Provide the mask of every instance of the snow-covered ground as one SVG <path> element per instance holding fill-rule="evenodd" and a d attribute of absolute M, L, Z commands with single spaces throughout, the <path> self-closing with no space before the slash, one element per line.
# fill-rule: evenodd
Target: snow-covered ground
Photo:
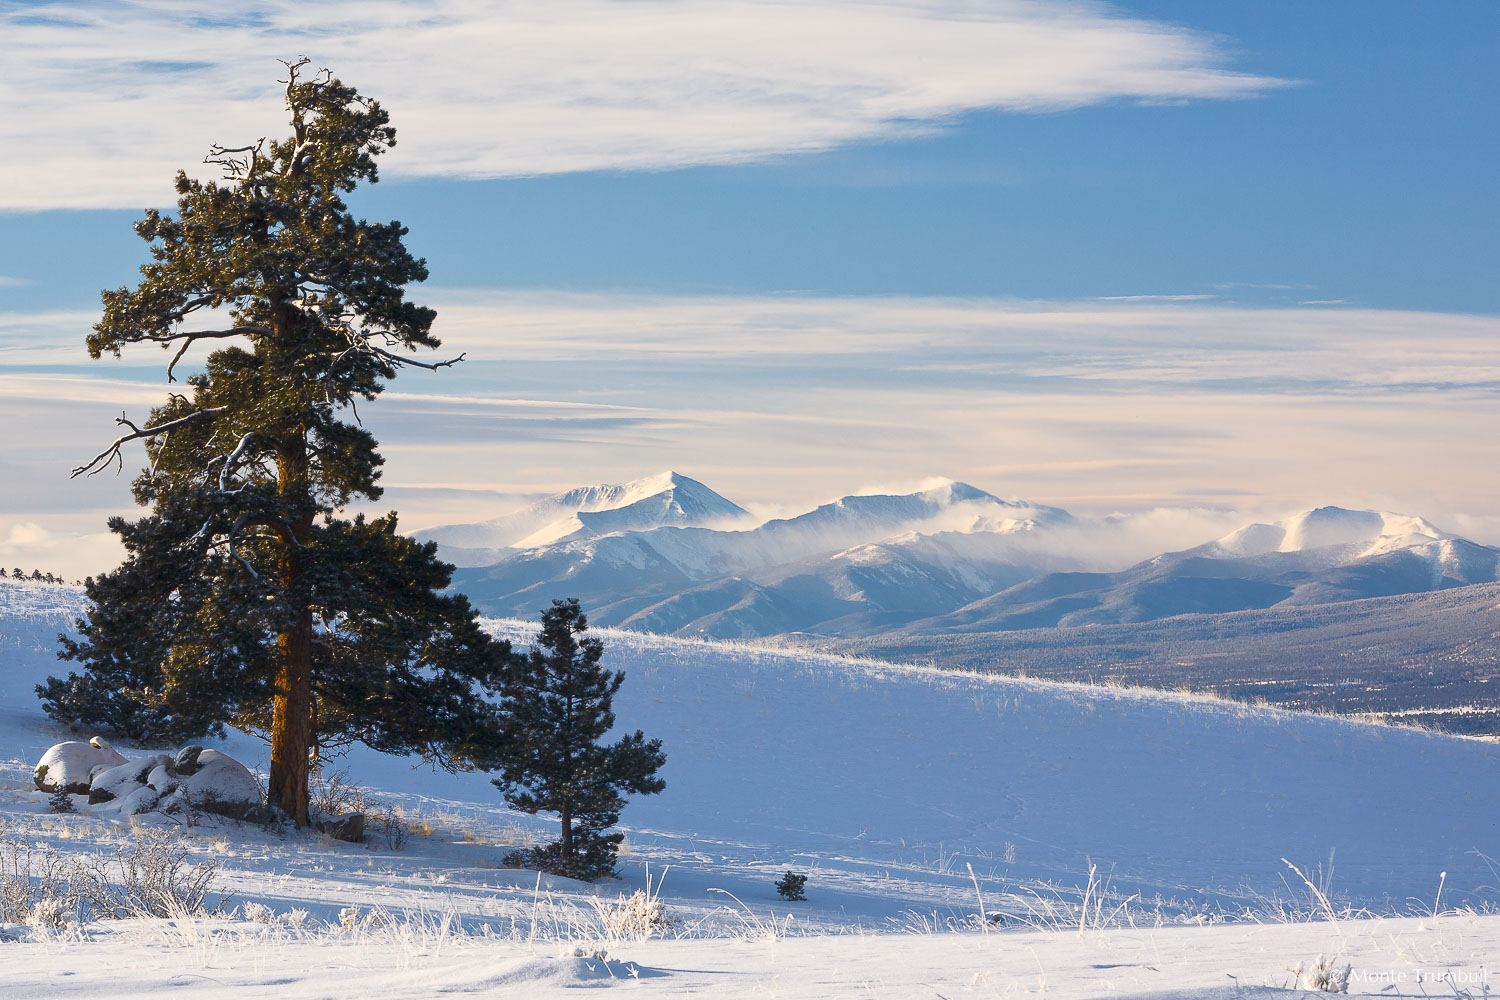
<path fill-rule="evenodd" d="M 878 996 L 1272 996 L 1295 983 L 1289 968 L 1324 953 L 1352 966 L 1350 991 L 1386 996 L 1483 995 L 1483 968 L 1500 946 L 1498 903 L 1500 748 L 1494 744 L 1162 694 L 963 675 L 794 653 L 605 631 L 606 660 L 628 673 L 616 706 L 621 725 L 664 739 L 668 790 L 627 807 L 621 881 L 592 886 L 497 867 L 506 851 L 551 835 L 550 819 L 509 813 L 483 774 L 440 774 L 360 750 L 338 763 L 377 798 L 401 806 L 416 830 L 404 851 L 209 822 L 180 831 L 197 858 L 218 860 L 229 916 L 191 921 L 110 921 L 53 933 L 10 927 L 0 948 L 0 996 L 143 996 L 171 985 L 191 995 L 413 997 L 461 992 L 543 997 L 573 986 L 610 986 L 661 995 Z M 79 607 L 76 590 L 4 584 L 0 605 L 0 834 L 69 852 L 110 852 L 131 837 L 130 821 L 101 810 L 54 816 L 29 780 L 32 763 L 65 733 L 41 715 L 31 686 L 62 668 L 52 647 Z M 648 942 L 610 931 L 609 905 L 650 881 L 679 923 Z M 779 901 L 772 883 L 787 868 L 808 874 L 807 903 Z M 254 767 L 265 763 L 261 744 L 236 736 L 222 748 Z M 497 621 L 496 631 L 523 639 L 530 625 Z"/>

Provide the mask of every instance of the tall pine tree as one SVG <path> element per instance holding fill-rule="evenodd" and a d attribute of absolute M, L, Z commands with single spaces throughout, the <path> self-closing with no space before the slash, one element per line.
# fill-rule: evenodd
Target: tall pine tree
<path fill-rule="evenodd" d="M 321 747 L 356 740 L 385 752 L 420 752 L 450 764 L 475 740 L 493 743 L 493 714 L 474 687 L 500 685 L 510 648 L 487 637 L 464 597 L 442 595 L 452 572 L 435 550 L 397 534 L 395 514 L 371 521 L 336 517 L 355 498 L 378 499 L 380 457 L 370 433 L 343 418 L 359 400 L 372 401 L 401 366 L 440 368 L 454 361 L 420 362 L 405 352 L 440 346 L 430 331 L 435 313 L 405 300 L 403 286 L 427 278 L 426 264 L 406 251 L 402 225 L 355 220 L 340 195 L 377 180 L 376 158 L 395 144 L 395 133 L 380 105 L 302 60 L 286 64 L 285 97 L 291 135 L 236 148 L 214 146 L 205 161 L 220 166 L 224 178 L 206 183 L 177 174 L 178 215 L 149 210 L 135 228 L 152 252 L 138 288 L 103 292 L 103 316 L 86 342 L 94 359 L 140 343 L 175 348 L 166 376 L 198 341 L 231 341 L 208 356 L 204 369 L 139 425 L 120 417 L 123 434 L 74 476 L 123 465 L 122 448 L 144 440 L 149 465 L 133 483 L 135 499 L 151 511 L 137 521 L 111 520 L 128 553 L 122 567 L 86 585 L 91 607 L 60 655 L 82 662 L 86 672 L 39 687 L 49 712 L 67 721 L 117 724 L 140 735 L 181 736 L 228 725 L 269 736 L 271 801 L 300 824 L 307 824 L 309 763 Z"/>
<path fill-rule="evenodd" d="M 544 811 L 560 814 L 560 840 L 516 858 L 533 867 L 576 878 L 593 879 L 612 873 L 622 834 L 605 832 L 617 822 L 627 793 L 650 794 L 662 792 L 666 783 L 655 775 L 665 762 L 660 739 L 647 740 L 639 730 L 607 745 L 599 742 L 615 724 L 612 702 L 625 676 L 601 667 L 604 648 L 599 638 L 582 636 L 588 623 L 576 599 L 555 602 L 543 614 L 541 627 L 523 667 L 516 668 L 506 688 L 501 727 L 505 741 L 484 765 L 500 771 L 501 777 L 493 781 L 511 806 L 529 813 Z"/>

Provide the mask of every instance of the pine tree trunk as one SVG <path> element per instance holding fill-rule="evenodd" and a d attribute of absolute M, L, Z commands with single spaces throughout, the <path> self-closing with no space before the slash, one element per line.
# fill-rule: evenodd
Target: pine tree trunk
<path fill-rule="evenodd" d="M 560 849 L 559 858 L 565 865 L 572 860 L 573 853 L 572 846 L 572 818 L 571 801 L 564 800 L 560 808 L 561 830 Z"/>
<path fill-rule="evenodd" d="M 270 799 L 300 827 L 309 824 L 308 780 L 310 751 L 313 745 L 311 663 L 312 618 L 310 609 L 303 609 L 292 628 L 278 635 L 278 663 L 271 735 Z"/>
<path fill-rule="evenodd" d="M 299 505 L 308 513 L 297 516 L 290 538 L 284 539 L 279 564 L 279 582 L 285 599 L 289 602 L 287 627 L 277 635 L 278 659 L 271 734 L 270 799 L 300 827 L 310 822 L 308 786 L 310 754 L 314 744 L 312 654 L 313 626 L 311 609 L 305 598 L 302 559 L 298 548 L 311 538 L 311 506 L 304 500 L 308 491 L 306 437 L 303 430 L 293 447 L 278 452 L 278 492 L 289 499 L 305 501 Z"/>

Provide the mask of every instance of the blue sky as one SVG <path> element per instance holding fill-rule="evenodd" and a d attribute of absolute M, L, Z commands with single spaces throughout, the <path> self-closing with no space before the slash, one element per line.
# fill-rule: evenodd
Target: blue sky
<path fill-rule="evenodd" d="M 453 376 L 405 375 L 375 421 L 391 452 L 392 498 L 418 523 L 499 511 L 507 496 L 679 466 L 745 503 L 798 503 L 900 479 L 944 475 L 1066 506 L 1209 504 L 1249 509 L 1322 501 L 1400 506 L 1484 533 L 1497 458 L 1472 430 L 1496 415 L 1489 347 L 1500 327 L 1495 264 L 1500 260 L 1498 6 L 1490 3 L 1300 2 L 1078 4 L 953 0 L 779 3 L 570 0 L 550 4 L 249 2 L 233 23 L 183 0 L 127 5 L 0 2 L 3 43 L 0 176 L 0 413 L 47 428 L 37 438 L 0 447 L 0 561 L 125 505 L 123 483 L 68 484 L 65 470 L 109 432 L 108 416 L 159 396 L 164 376 L 154 351 L 117 365 L 87 362 L 80 344 L 101 287 L 129 283 L 145 252 L 129 225 L 209 143 L 277 130 L 276 56 L 305 51 L 390 107 L 402 141 L 356 210 L 405 222 L 434 276 L 415 296 L 439 307 L 442 333 L 475 360 Z M 1023 421 L 1008 436 L 974 432 L 965 415 L 1000 417 Z M 881 421 L 895 406 L 910 415 L 898 435 Z M 1399 489 L 1390 467 L 1422 469 Z M 66 403 L 66 420 L 39 416 Z"/>
<path fill-rule="evenodd" d="M 938 134 L 904 140 L 863 140 L 824 153 L 772 155 L 769 162 L 656 171 L 604 171 L 484 181 L 391 178 L 358 200 L 370 214 L 402 218 L 441 286 L 711 292 L 960 295 L 1056 298 L 1148 294 L 1214 294 L 1256 304 L 1332 298 L 1375 307 L 1495 312 L 1500 218 L 1493 167 L 1500 159 L 1500 85 L 1493 58 L 1500 8 L 1488 3 L 1276 2 L 1251 3 L 1138 3 L 1116 9 L 1210 35 L 1229 69 L 1295 82 L 1246 99 L 1155 104 L 1116 98 L 1094 106 L 1032 114 L 973 109 L 934 124 Z M 0 291 L 10 308 L 92 305 L 101 284 L 128 281 L 139 255 L 126 212 L 45 212 L 5 216 L 0 274 L 29 283 Z"/>

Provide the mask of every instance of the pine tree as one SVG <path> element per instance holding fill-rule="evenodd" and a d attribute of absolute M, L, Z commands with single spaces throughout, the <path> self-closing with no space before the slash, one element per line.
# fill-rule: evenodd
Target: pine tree
<path fill-rule="evenodd" d="M 440 346 L 430 331 L 435 312 L 406 301 L 403 286 L 427 278 L 426 264 L 406 251 L 402 225 L 355 220 L 340 195 L 377 179 L 375 159 L 395 143 L 385 110 L 323 71 L 309 77 L 304 59 L 286 64 L 285 98 L 292 134 L 283 140 L 211 149 L 208 158 L 225 176 L 207 183 L 177 174 L 178 215 L 149 210 L 135 227 L 152 252 L 138 288 L 103 292 L 103 316 L 86 342 L 94 359 L 140 343 L 177 349 L 166 369 L 169 383 L 184 354 L 198 342 L 230 341 L 141 425 L 120 417 L 125 432 L 74 476 L 123 465 L 122 448 L 144 440 L 149 465 L 133 483 L 134 497 L 150 513 L 136 521 L 110 520 L 128 552 L 123 566 L 85 585 L 90 604 L 77 641 L 64 637 L 62 657 L 82 662 L 86 672 L 39 687 L 50 714 L 69 722 L 116 723 L 137 734 L 181 736 L 231 726 L 269 737 L 271 801 L 300 824 L 307 824 L 309 761 L 323 748 L 355 740 L 388 752 L 421 752 L 452 765 L 474 739 L 493 743 L 493 711 L 475 695 L 474 685 L 498 685 L 511 654 L 481 631 L 465 598 L 436 593 L 448 585 L 452 568 L 436 560 L 436 548 L 398 535 L 396 517 L 341 519 L 336 514 L 357 498 L 379 499 L 379 454 L 369 432 L 339 418 L 377 395 L 403 365 L 437 369 L 461 360 L 421 362 L 404 352 Z"/>
<path fill-rule="evenodd" d="M 559 841 L 515 859 L 558 874 L 591 880 L 612 873 L 622 834 L 605 832 L 618 821 L 627 794 L 661 793 L 666 783 L 655 775 L 665 762 L 660 739 L 647 740 L 639 730 L 605 746 L 599 742 L 615 724 L 612 701 L 625 676 L 602 668 L 603 643 L 595 637 L 581 637 L 588 625 L 576 599 L 555 602 L 542 614 L 542 625 L 523 667 L 516 668 L 507 687 L 501 723 L 505 743 L 483 765 L 501 772 L 494 782 L 511 806 L 529 813 L 543 811 L 559 813 L 561 828 Z"/>

